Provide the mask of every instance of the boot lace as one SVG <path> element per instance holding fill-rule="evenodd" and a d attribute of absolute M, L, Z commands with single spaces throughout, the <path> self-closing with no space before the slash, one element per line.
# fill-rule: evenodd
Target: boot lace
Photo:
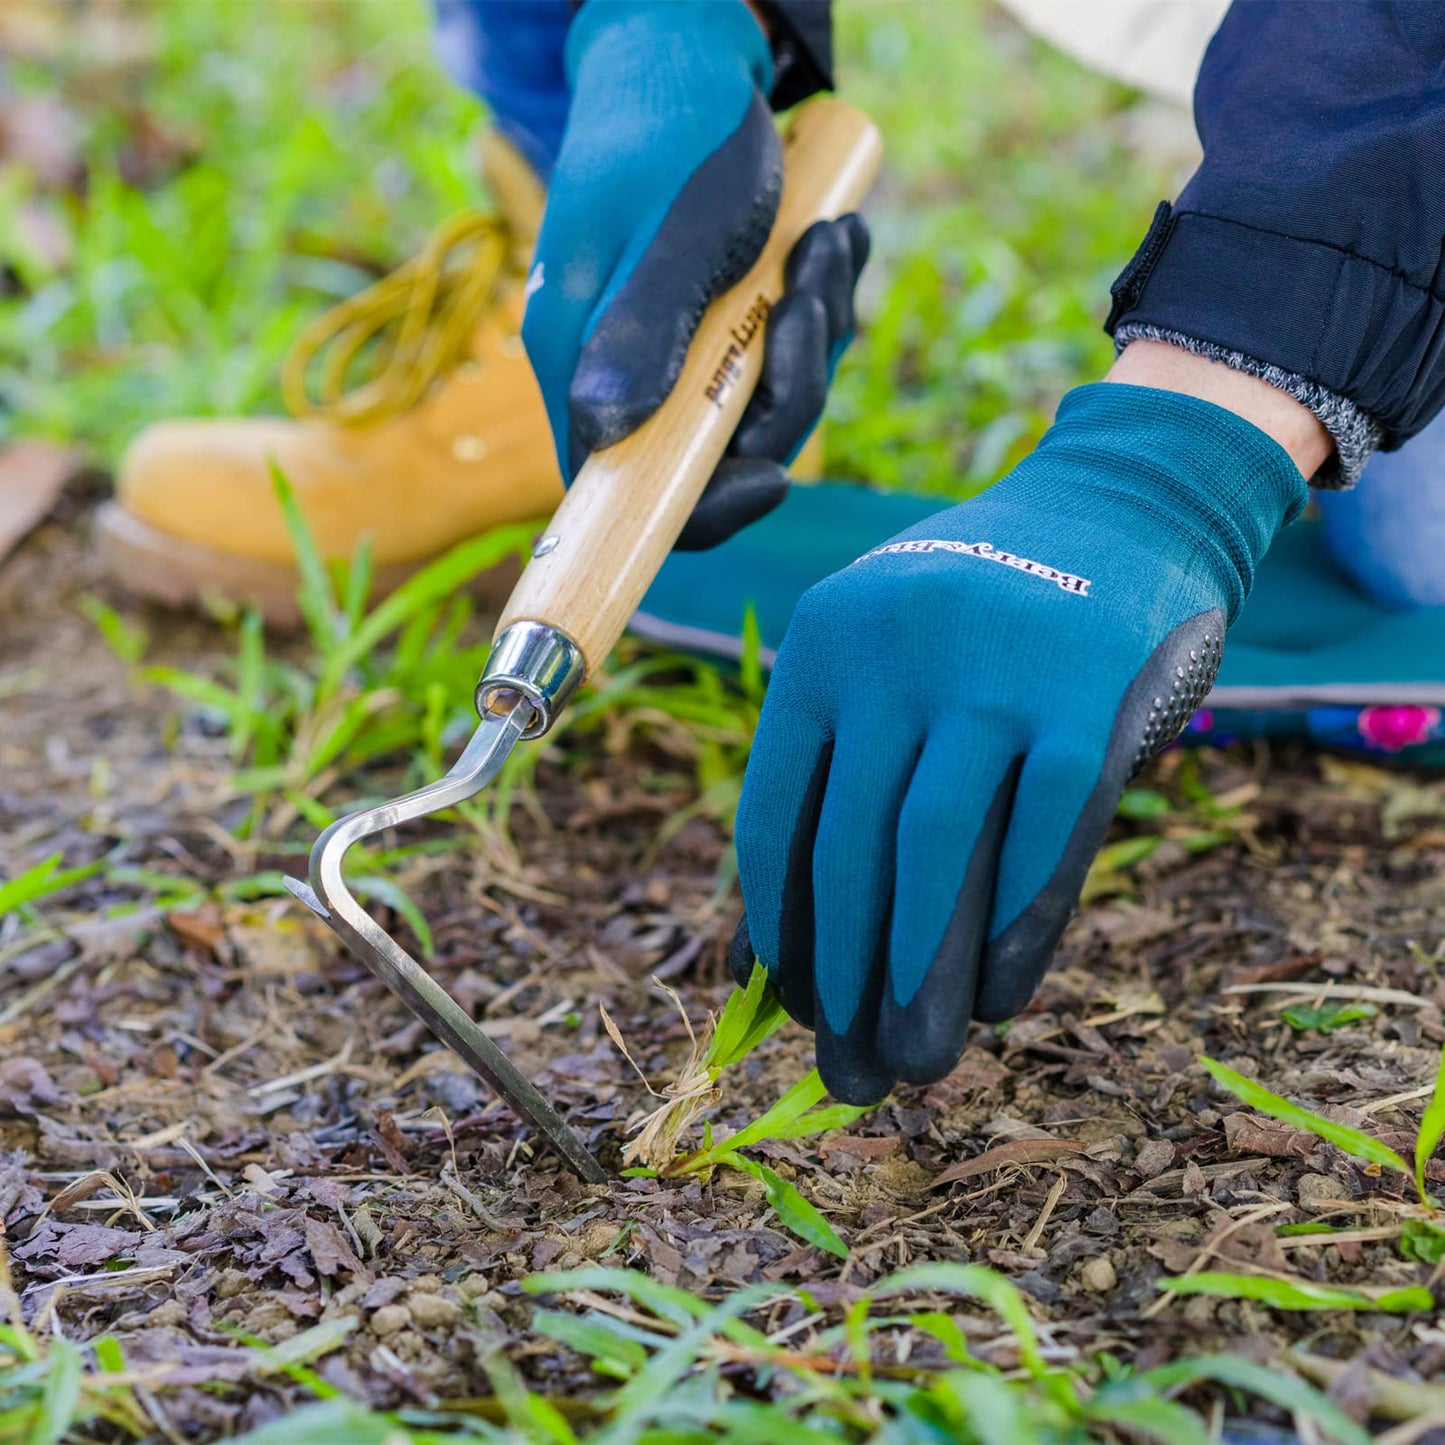
<path fill-rule="evenodd" d="M 477 326 L 497 300 L 501 286 L 517 276 L 515 236 L 505 219 L 494 213 L 468 209 L 439 226 L 418 255 L 381 280 L 319 316 L 301 331 L 282 365 L 281 382 L 284 403 L 297 418 L 320 418 L 354 427 L 374 426 L 408 411 L 422 399 L 430 386 L 468 358 Z"/>

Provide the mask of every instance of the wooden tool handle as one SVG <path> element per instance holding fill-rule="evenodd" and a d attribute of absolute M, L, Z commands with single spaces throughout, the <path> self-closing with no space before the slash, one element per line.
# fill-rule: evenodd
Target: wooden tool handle
<path fill-rule="evenodd" d="M 528 619 L 564 632 L 581 650 L 589 677 L 605 661 L 672 547 L 733 434 L 761 373 L 765 316 L 784 291 L 784 265 L 796 241 L 818 219 L 832 219 L 856 207 L 876 177 L 882 153 L 880 133 L 866 116 L 838 99 L 823 96 L 802 107 L 783 138 L 784 185 L 775 227 L 753 270 L 709 307 L 698 327 L 676 386 L 659 410 L 632 434 L 588 459 L 562 501 L 505 608 L 497 630 Z"/>

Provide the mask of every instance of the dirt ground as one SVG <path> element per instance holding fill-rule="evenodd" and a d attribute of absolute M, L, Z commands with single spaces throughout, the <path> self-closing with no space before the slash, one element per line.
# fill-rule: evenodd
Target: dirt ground
<path fill-rule="evenodd" d="M 209 1439 L 271 1418 L 306 1393 L 283 1378 L 236 1380 L 237 1335 L 273 1342 L 347 1313 L 363 1321 L 319 1373 L 364 1401 L 426 1404 L 487 1394 L 478 1352 L 501 1338 L 522 1372 L 564 1397 L 599 1387 L 560 1346 L 526 1331 L 532 1306 L 517 1285 L 530 1272 L 604 1258 L 704 1294 L 758 1280 L 797 1282 L 825 1309 L 900 1264 L 937 1259 L 986 1261 L 1012 1277 L 1033 1298 L 1053 1359 L 1108 1351 L 1143 1364 L 1220 1344 L 1268 1359 L 1290 1344 L 1356 1365 L 1335 1387 L 1348 1403 L 1369 1369 L 1427 1380 L 1445 1366 L 1445 1334 L 1429 1317 L 1276 1312 L 1202 1297 L 1162 1304 L 1155 1283 L 1201 1256 L 1371 1286 L 1433 1282 L 1431 1270 L 1370 1233 L 1404 1197 L 1400 1184 L 1285 1126 L 1265 1126 L 1212 1086 L 1194 1059 L 1203 1050 L 1408 1152 L 1442 1041 L 1445 784 L 1312 755 L 1265 749 L 1202 757 L 1208 788 L 1246 805 L 1228 843 L 1198 856 L 1168 842 L 1140 867 L 1134 897 L 1102 896 L 1083 909 L 1031 1010 L 1005 1030 L 978 1028 L 958 1070 L 942 1084 L 903 1091 L 844 1135 L 760 1151 L 826 1213 L 852 1248 L 844 1263 L 783 1233 L 752 1180 L 580 1184 L 532 1147 L 508 1113 L 295 903 L 273 900 L 101 917 L 117 894 L 90 883 L 47 910 L 60 927 L 38 941 L 0 933 L 0 1207 L 27 1318 L 79 1341 L 113 1332 L 132 1362 L 179 1361 L 193 1382 L 157 1405 L 185 1439 Z M 437 930 L 437 971 L 611 1163 L 648 1095 L 600 1026 L 605 1004 L 649 1077 L 664 1081 L 686 1051 L 682 1022 L 654 976 L 678 989 L 695 1020 L 728 995 L 724 956 L 738 904 L 712 901 L 724 838 L 709 822 L 690 822 L 645 871 L 639 864 L 668 813 L 689 801 L 645 786 L 657 760 L 639 751 L 542 765 L 542 816 L 516 811 L 515 846 L 445 855 L 406 880 Z M 133 685 L 75 604 L 98 586 L 84 541 L 91 498 L 82 486 L 0 571 L 0 861 L 7 873 L 54 851 L 218 883 L 269 866 L 301 873 L 303 858 L 233 841 L 224 744 L 167 694 Z M 734 1072 L 716 1127 L 752 1119 L 810 1064 L 810 1037 L 790 1026 Z M 1329 1036 L 1290 1029 L 1279 1009 L 1309 996 L 1263 989 L 1331 983 L 1382 990 L 1376 1015 Z M 207 624 L 147 613 L 156 659 L 206 670 L 225 644 Z M 99 1170 L 136 1193 L 131 1210 L 67 1187 Z M 1275 1226 L 1312 1217 L 1350 1227 L 1343 1239 L 1278 1238 Z M 1166 789 L 1180 754 L 1153 768 Z"/>

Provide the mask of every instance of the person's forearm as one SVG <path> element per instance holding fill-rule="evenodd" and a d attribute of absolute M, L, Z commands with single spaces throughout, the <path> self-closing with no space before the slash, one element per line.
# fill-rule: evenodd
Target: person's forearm
<path fill-rule="evenodd" d="M 1256 377 L 1166 343 L 1139 339 L 1129 344 L 1117 359 L 1104 380 L 1176 392 L 1205 400 L 1230 410 L 1266 433 L 1287 452 L 1306 480 L 1312 477 L 1333 451 L 1333 440 L 1317 416 L 1289 394 Z"/>

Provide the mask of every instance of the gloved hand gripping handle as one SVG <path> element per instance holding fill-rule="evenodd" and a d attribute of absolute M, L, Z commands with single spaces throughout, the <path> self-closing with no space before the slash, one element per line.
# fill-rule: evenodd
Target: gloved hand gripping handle
<path fill-rule="evenodd" d="M 795 244 L 812 223 L 855 210 L 877 176 L 882 154 L 880 132 L 866 116 L 840 100 L 825 96 L 802 106 L 783 139 L 785 181 L 775 227 L 753 270 L 712 304 L 700 322 L 675 388 L 660 408 L 630 436 L 590 456 L 564 498 L 502 613 L 494 648 L 478 690 L 479 713 L 518 691 L 533 703 L 537 714 L 524 737 L 545 733 L 575 687 L 606 660 L 674 544 L 740 421 L 761 372 L 766 315 L 784 292 L 784 266 Z"/>
<path fill-rule="evenodd" d="M 810 224 L 853 210 L 875 178 L 882 153 L 878 132 L 866 116 L 829 97 L 802 108 L 784 138 L 785 182 L 776 225 L 757 263 L 744 279 L 713 303 L 701 320 L 677 384 L 663 407 L 627 438 L 592 455 L 573 483 L 506 606 L 476 698 L 481 723 L 468 747 L 444 779 L 386 804 L 346 816 L 320 835 L 310 856 L 310 886 L 290 879 L 287 884 L 407 1006 L 501 1095 L 583 1179 L 596 1183 L 606 1176 L 584 1142 L 437 982 L 368 915 L 346 885 L 342 867 L 346 851 L 359 840 L 472 797 L 494 777 L 518 740 L 544 734 L 581 681 L 604 662 L 675 541 L 726 447 L 759 378 L 767 313 L 784 289 L 784 262 Z"/>

